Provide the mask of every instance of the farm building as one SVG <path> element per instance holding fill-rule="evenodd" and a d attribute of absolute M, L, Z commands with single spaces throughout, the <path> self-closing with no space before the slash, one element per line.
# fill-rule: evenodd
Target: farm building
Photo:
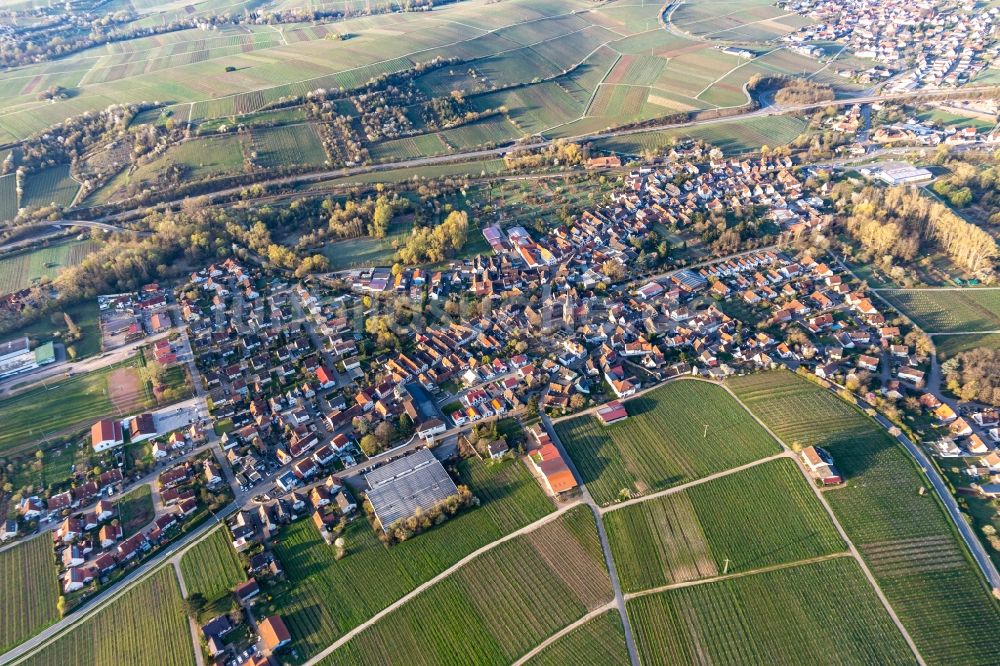
<path fill-rule="evenodd" d="M 599 408 L 596 413 L 598 418 L 603 425 L 610 425 L 617 422 L 622 421 L 628 418 L 628 414 L 624 405 L 619 401 L 612 401 Z"/>
<path fill-rule="evenodd" d="M 367 496 L 384 532 L 388 532 L 389 526 L 398 520 L 412 516 L 418 510 L 427 511 L 439 502 L 458 493 L 458 488 L 445 469 L 428 449 L 420 449 L 414 453 L 387 464 L 365 475 L 369 488 Z"/>
<path fill-rule="evenodd" d="M 291 636 L 285 624 L 280 616 L 276 615 L 265 618 L 259 623 L 258 628 L 261 640 L 265 648 L 269 652 L 274 652 L 287 645 L 291 642 Z"/>
<path fill-rule="evenodd" d="M 576 479 L 558 450 L 552 442 L 547 432 L 539 426 L 534 426 L 530 431 L 534 445 L 530 452 L 529 459 L 542 480 L 546 490 L 549 494 L 554 495 L 571 490 L 577 487 Z"/>
<path fill-rule="evenodd" d="M 833 463 L 832 459 L 826 451 L 821 448 L 813 446 L 808 446 L 803 449 L 801 453 L 802 460 L 813 478 L 823 485 L 836 485 L 842 483 L 843 479 Z"/>

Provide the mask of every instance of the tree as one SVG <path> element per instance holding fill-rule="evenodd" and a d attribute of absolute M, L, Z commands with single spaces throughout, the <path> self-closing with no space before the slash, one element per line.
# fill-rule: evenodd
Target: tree
<path fill-rule="evenodd" d="M 600 273 L 606 276 L 613 282 L 617 282 L 623 280 L 627 274 L 624 265 L 619 261 L 614 259 L 610 259 L 601 264 Z"/>
<path fill-rule="evenodd" d="M 57 601 L 57 610 L 61 616 L 65 616 L 67 609 L 67 601 L 64 595 L 60 595 Z"/>
<path fill-rule="evenodd" d="M 384 238 L 386 235 L 392 220 L 394 208 L 387 196 L 381 194 L 377 199 L 375 205 L 370 232 L 375 238 Z"/>
<path fill-rule="evenodd" d="M 185 601 L 185 607 L 186 611 L 191 618 L 196 618 L 201 611 L 206 606 L 207 601 L 203 594 L 199 592 L 193 592 Z"/>
<path fill-rule="evenodd" d="M 396 431 L 392 424 L 387 421 L 383 421 L 376 426 L 374 435 L 382 445 L 383 448 L 387 446 L 394 438 L 396 434 Z"/>
<path fill-rule="evenodd" d="M 368 434 L 361 438 L 359 444 L 361 449 L 365 454 L 366 456 L 371 457 L 379 453 L 383 448 L 381 443 L 373 434 Z"/>
<path fill-rule="evenodd" d="M 537 395 L 532 394 L 529 399 L 526 406 L 526 411 L 529 417 L 535 417 L 539 415 L 539 399 Z"/>
<path fill-rule="evenodd" d="M 81 331 L 72 318 L 68 313 L 64 312 L 63 316 L 67 327 L 68 333 L 67 339 L 72 340 L 76 340 L 80 338 L 82 334 Z"/>

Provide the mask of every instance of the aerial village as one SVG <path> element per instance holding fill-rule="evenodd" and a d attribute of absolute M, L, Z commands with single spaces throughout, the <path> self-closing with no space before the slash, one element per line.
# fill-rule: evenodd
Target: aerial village
<path fill-rule="evenodd" d="M 855 57 L 873 64 L 866 68 L 844 66 L 835 70 L 840 75 L 866 84 L 890 81 L 889 89 L 897 92 L 924 88 L 957 87 L 969 82 L 998 56 L 994 40 L 998 7 L 983 8 L 968 0 L 947 3 L 856 0 L 841 2 L 830 0 L 797 0 L 788 4 L 788 8 L 818 21 L 782 38 L 800 52 L 817 57 L 838 55 L 838 46 L 848 49 Z"/>
<path fill-rule="evenodd" d="M 169 545 L 172 537 L 213 519 L 223 504 L 236 508 L 224 517 L 234 549 L 244 558 L 249 579 L 232 591 L 237 604 L 251 618 L 264 581 L 282 581 L 283 567 L 270 545 L 294 519 L 311 520 L 332 549 L 344 554 L 339 536 L 349 522 L 366 519 L 385 545 L 407 540 L 475 504 L 474 492 L 457 482 L 449 467 L 456 458 L 521 459 L 547 494 L 557 499 L 577 492 L 574 475 L 540 418 L 562 416 L 587 409 L 607 428 L 629 418 L 629 399 L 672 379 L 695 375 L 715 380 L 753 369 L 786 366 L 834 390 L 851 391 L 860 405 L 911 398 L 948 433 L 933 445 L 938 456 L 982 456 L 967 471 L 976 487 L 989 496 L 1000 496 L 1000 427 L 996 410 L 959 415 L 936 388 L 928 391 L 930 360 L 920 332 L 887 309 L 835 255 L 796 248 L 796 239 L 828 228 L 834 218 L 824 199 L 829 183 L 778 155 L 736 160 L 678 151 L 667 165 L 633 169 L 603 204 L 586 209 L 569 224 L 540 234 L 517 225 L 490 224 L 481 231 L 492 252 L 437 269 L 372 267 L 302 283 L 269 276 L 233 258 L 195 271 L 171 292 L 152 285 L 135 294 L 101 298 L 108 331 L 126 345 L 149 340 L 159 362 L 188 371 L 196 396 L 189 406 L 121 417 L 95 415 L 90 444 L 104 462 L 84 484 L 46 498 L 23 498 L 7 539 L 29 523 L 50 526 L 63 567 L 63 590 L 76 603 Z M 683 233 L 716 213 L 749 210 L 780 244 L 748 248 L 681 267 L 638 261 L 660 228 Z M 245 652 L 261 663 L 292 641 L 280 615 L 268 615 L 243 628 Z M 222 664 L 235 658 L 227 636 L 239 626 L 224 613 L 200 628 L 208 653 Z M 809 446 L 798 452 L 819 485 L 837 485 L 844 479 L 825 450 Z M 113 497 L 146 484 L 153 495 L 153 515 L 128 518 Z M 155 467 L 125 476 L 119 465 L 123 445 L 147 442 Z"/>

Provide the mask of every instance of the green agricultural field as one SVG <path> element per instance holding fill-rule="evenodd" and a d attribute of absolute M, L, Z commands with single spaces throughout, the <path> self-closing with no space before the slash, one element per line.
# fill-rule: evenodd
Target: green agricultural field
<path fill-rule="evenodd" d="M 651 664 L 709 663 L 716 664 L 913 664 L 917 661 L 856 562 L 846 556 L 784 569 L 673 589 L 628 600 L 627 608 L 642 663 Z"/>
<path fill-rule="evenodd" d="M 116 518 L 120 523 L 123 533 L 123 538 L 127 538 L 143 530 L 156 517 L 151 491 L 150 484 L 142 484 L 121 497 L 114 505 L 117 513 Z"/>
<path fill-rule="evenodd" d="M 941 361 L 965 351 L 978 348 L 989 348 L 993 349 L 1000 348 L 1000 333 L 986 334 L 939 336 L 934 337 L 935 347 Z"/>
<path fill-rule="evenodd" d="M 18 210 L 18 206 L 16 186 L 16 175 L 12 173 L 0 177 L 0 222 L 11 220 L 17 215 Z"/>
<path fill-rule="evenodd" d="M 1000 289 L 922 289 L 884 290 L 879 293 L 906 315 L 915 321 L 918 326 L 929 333 L 982 332 L 1000 330 Z"/>
<path fill-rule="evenodd" d="M 405 168 L 389 169 L 322 181 L 310 185 L 308 189 L 319 189 L 334 186 L 343 187 L 376 183 L 396 183 L 417 178 L 429 179 L 450 176 L 466 176 L 474 178 L 483 175 L 490 175 L 502 173 L 506 170 L 503 160 L 497 159 L 492 159 L 457 163 Z"/>
<path fill-rule="evenodd" d="M 787 459 L 779 459 L 678 492 L 605 513 L 604 520 L 623 589 L 629 593 L 718 575 L 724 571 L 735 573 L 842 552 L 847 548 L 795 463 Z"/>
<path fill-rule="evenodd" d="M 553 642 L 526 662 L 529 666 L 563 666 L 570 663 L 576 666 L 627 666 L 630 662 L 621 619 L 618 610 L 607 610 Z"/>
<path fill-rule="evenodd" d="M 0 400 L 0 420 L 4 424 L 0 431 L 0 452 L 6 454 L 38 448 L 40 439 L 70 433 L 75 430 L 90 426 L 95 420 L 114 414 L 123 414 L 152 405 L 140 386 L 130 389 L 119 383 L 116 389 L 110 386 L 109 379 L 124 374 L 135 375 L 135 359 L 127 362 L 70 378 L 61 377 L 48 380 L 44 386 L 28 390 Z M 39 414 L 45 414 L 45 419 L 39 420 Z"/>
<path fill-rule="evenodd" d="M 624 492 L 641 495 L 660 490 L 778 453 L 779 446 L 722 387 L 699 381 L 676 381 L 626 403 L 630 417 L 626 421 L 610 426 L 602 426 L 594 415 L 584 415 L 555 423 L 556 432 L 597 502 L 609 505 Z"/>
<path fill-rule="evenodd" d="M 433 156 L 448 152 L 449 148 L 439 133 L 431 133 L 376 143 L 370 146 L 369 151 L 373 161 L 393 161 L 419 158 L 425 156 Z"/>
<path fill-rule="evenodd" d="M 917 114 L 917 118 L 923 121 L 929 121 L 940 124 L 945 127 L 954 127 L 957 129 L 963 129 L 967 127 L 974 127 L 980 132 L 987 132 L 995 126 L 996 122 L 977 116 L 962 115 L 947 109 L 935 108 L 929 108 Z"/>
<path fill-rule="evenodd" d="M 829 452 L 848 483 L 824 494 L 849 537 L 863 554 L 880 585 L 928 664 L 990 664 L 995 654 L 980 641 L 1000 628 L 1000 609 L 933 494 L 919 491 L 931 485 L 907 453 L 876 423 L 829 392 L 789 372 L 776 372 L 736 378 L 729 383 L 736 393 L 786 443 L 822 445 Z"/>
<path fill-rule="evenodd" d="M 21 203 L 21 207 L 28 207 L 41 208 L 54 203 L 67 208 L 72 202 L 79 188 L 79 184 L 70 177 L 70 168 L 68 164 L 51 167 L 26 176 L 25 181 L 24 192 Z"/>
<path fill-rule="evenodd" d="M 454 150 L 466 150 L 483 146 L 505 144 L 519 138 L 524 134 L 504 117 L 495 117 L 446 130 L 440 133 L 442 140 Z"/>
<path fill-rule="evenodd" d="M 403 243 L 410 234 L 411 224 L 398 223 L 392 226 L 384 238 L 376 238 L 368 236 L 332 242 L 325 245 L 322 252 L 330 262 L 330 269 L 334 271 L 361 266 L 388 265 L 392 263 L 396 251 L 394 245 Z"/>
<path fill-rule="evenodd" d="M 645 132 L 599 140 L 594 143 L 601 150 L 630 155 L 640 155 L 647 151 L 660 151 L 670 146 L 673 138 L 693 138 L 705 141 L 729 154 L 737 154 L 759 150 L 763 144 L 773 147 L 788 144 L 806 129 L 805 123 L 799 119 L 791 116 L 768 116 L 737 120 L 727 120 L 709 124 L 689 127 Z"/>
<path fill-rule="evenodd" d="M 164 567 L 127 590 L 93 615 L 47 643 L 21 663 L 25 666 L 105 666 L 109 664 L 128 664 L 132 666 L 190 666 L 194 661 L 190 630 L 173 567 Z"/>
<path fill-rule="evenodd" d="M 219 527 L 183 555 L 180 566 L 188 595 L 199 593 L 209 600 L 215 599 L 227 593 L 238 584 L 247 580 L 240 560 L 232 546 L 229 535 L 225 527 Z"/>
<path fill-rule="evenodd" d="M 0 651 L 4 651 L 22 642 L 59 618 L 57 603 L 60 591 L 51 538 L 45 534 L 0 552 L 0 580 L 4 581 L 0 589 Z"/>
<path fill-rule="evenodd" d="M 276 127 L 254 130 L 252 144 L 259 163 L 266 168 L 275 168 L 283 166 L 322 166 L 328 158 L 313 125 L 302 124 L 285 127 Z"/>
<path fill-rule="evenodd" d="M 159 157 L 136 168 L 129 178 L 129 182 L 146 182 L 156 180 L 170 167 L 177 166 L 183 170 L 185 180 L 198 180 L 242 173 L 244 160 L 243 148 L 240 137 L 233 135 L 224 135 L 207 138 L 193 139 L 170 147 Z"/>
<path fill-rule="evenodd" d="M 430 664 L 511 663 L 566 625 L 612 600 L 612 591 L 598 543 L 593 514 L 587 507 L 577 507 L 558 519 L 524 535 L 496 546 L 372 625 L 325 659 L 322 664 Z"/>
<path fill-rule="evenodd" d="M 0 294 L 6 294 L 30 287 L 43 279 L 51 280 L 64 268 L 77 265 L 98 246 L 93 241 L 83 240 L 59 243 L 48 247 L 40 248 L 0 258 Z"/>
<path fill-rule="evenodd" d="M 366 520 L 359 519 L 349 525 L 343 533 L 348 554 L 339 561 L 335 559 L 333 549 L 325 544 L 311 521 L 300 521 L 285 528 L 275 548 L 291 584 L 275 595 L 274 602 L 265 609 L 283 615 L 301 654 L 315 654 L 345 633 L 471 552 L 552 512 L 554 508 L 520 460 L 488 467 L 476 461 L 466 461 L 460 464 L 461 479 L 480 500 L 481 506 L 466 512 L 408 541 L 387 548 L 383 546 Z"/>

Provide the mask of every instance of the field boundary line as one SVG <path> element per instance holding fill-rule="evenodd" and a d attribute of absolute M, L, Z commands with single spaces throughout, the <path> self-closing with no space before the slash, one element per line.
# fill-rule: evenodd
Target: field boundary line
<path fill-rule="evenodd" d="M 806 566 L 825 561 L 852 557 L 852 553 L 845 551 L 789 562 L 781 563 L 744 571 L 669 584 L 636 592 L 625 593 L 626 600 L 631 600 L 676 589 L 680 589 L 746 577 L 759 574 Z"/>
<path fill-rule="evenodd" d="M 617 55 L 614 61 L 609 67 L 602 78 L 595 87 L 581 115 L 577 120 L 587 117 L 591 107 L 602 85 L 604 85 L 607 78 L 623 57 L 621 53 L 616 51 Z M 556 126 L 547 129 L 553 129 L 558 126 Z M 597 51 L 595 50 L 587 57 Z"/>
<path fill-rule="evenodd" d="M 792 452 L 791 448 L 759 418 L 747 406 L 732 390 L 729 386 L 723 384 L 723 388 L 784 448 L 791 454 L 804 479 L 824 508 L 831 521 L 848 547 L 850 553 L 854 558 L 872 587 L 886 611 L 908 645 L 920 666 L 927 666 L 910 634 L 898 616 L 854 543 L 849 537 L 824 495 L 809 476 L 800 457 Z"/>
<path fill-rule="evenodd" d="M 697 101 L 705 101 L 700 99 L 702 95 L 725 78 L 734 72 L 764 57 L 773 53 L 784 49 L 784 47 L 778 47 L 738 64 L 713 81 L 692 98 Z M 751 101 L 748 96 L 748 101 Z"/>
<path fill-rule="evenodd" d="M 213 102 L 246 94 L 266 91 L 285 86 L 307 83 L 328 77 L 355 71 L 401 59 L 409 59 L 413 56 L 426 52 L 449 48 L 479 39 L 487 35 L 493 34 L 505 29 L 577 14 L 578 10 L 550 16 L 540 17 L 514 23 L 486 31 L 481 34 L 447 43 L 419 49 L 390 58 L 375 61 L 354 67 L 329 72 L 329 73 L 274 85 L 269 85 L 216 97 L 193 100 L 192 104 L 196 102 Z M 539 40 L 534 43 L 500 51 L 484 56 L 462 61 L 464 64 L 518 50 L 522 48 L 528 48 L 551 40 Z M 160 71 L 165 71 L 174 68 L 170 67 Z M 177 65 L 182 67 L 187 65 Z"/>
<path fill-rule="evenodd" d="M 601 515 L 631 506 L 687 490 L 693 487 L 714 481 L 751 468 L 777 460 L 795 456 L 792 452 L 784 450 L 779 453 L 728 469 L 666 489 L 631 499 L 604 507 L 598 507 Z"/>
<path fill-rule="evenodd" d="M 615 609 L 615 601 L 612 600 L 601 606 L 590 611 L 580 618 L 552 634 L 531 650 L 513 662 L 512 666 L 521 666 L 552 644 L 575 629 L 606 612 L 611 611 Z"/>
<path fill-rule="evenodd" d="M 196 662 L 196 666 L 205 666 L 204 657 L 202 653 L 200 641 L 198 637 L 198 626 L 193 618 L 189 616 L 187 618 Z M 175 556 L 168 560 L 172 566 L 178 583 L 182 599 L 188 599 L 186 583 L 181 569 L 179 557 Z M 213 534 L 215 530 L 209 530 L 209 534 Z"/>
<path fill-rule="evenodd" d="M 592 497 L 579 472 L 574 461 L 567 451 L 549 417 L 543 414 L 541 418 L 541 425 L 549 435 L 560 454 L 566 462 L 579 486 L 583 501 L 591 510 L 595 518 L 599 538 L 614 596 L 614 603 L 618 610 L 623 627 L 626 646 L 631 666 L 640 666 L 640 661 L 629 618 L 627 613 L 625 596 L 621 586 L 606 530 L 602 518 L 601 508 Z"/>
<path fill-rule="evenodd" d="M 468 554 L 447 568 L 418 586 L 381 610 L 368 619 L 345 633 L 328 646 L 305 662 L 303 666 L 314 666 L 369 627 L 407 603 L 420 594 L 448 577 L 478 557 L 492 550 L 503 543 L 532 532 L 555 520 L 573 508 L 580 506 L 584 503 L 578 500 L 564 505 L 536 521 L 520 528 Z"/>

